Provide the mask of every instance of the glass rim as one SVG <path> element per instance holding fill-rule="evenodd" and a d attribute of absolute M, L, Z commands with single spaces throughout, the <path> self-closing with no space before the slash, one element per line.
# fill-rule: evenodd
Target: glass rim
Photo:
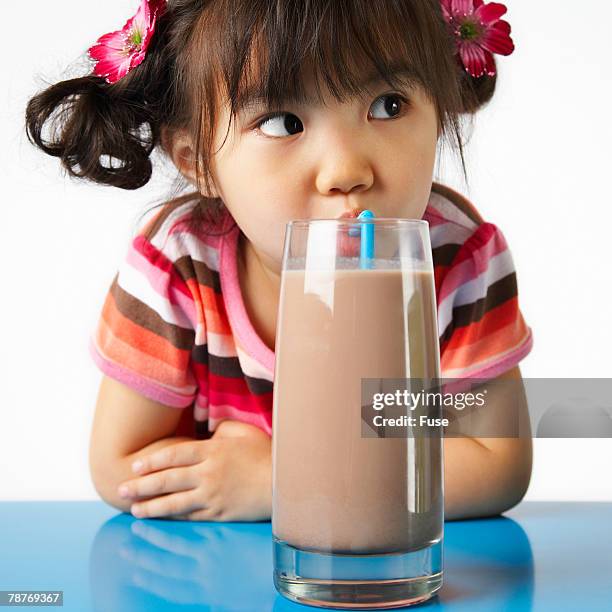
<path fill-rule="evenodd" d="M 422 219 L 394 218 L 383 217 L 379 218 L 327 218 L 305 219 L 297 219 L 287 222 L 287 227 L 293 227 L 295 226 L 302 227 L 317 223 L 328 223 L 332 222 L 338 225 L 355 225 L 365 223 L 370 223 L 383 226 L 387 225 L 392 226 L 405 225 L 419 227 L 424 227 L 429 226 L 429 222 Z"/>

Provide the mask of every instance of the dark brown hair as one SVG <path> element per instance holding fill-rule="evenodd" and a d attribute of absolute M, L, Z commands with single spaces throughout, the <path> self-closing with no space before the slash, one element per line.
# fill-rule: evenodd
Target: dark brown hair
<path fill-rule="evenodd" d="M 321 82 L 338 101 L 367 93 L 362 86 L 363 75 L 373 70 L 392 87 L 398 86 L 397 67 L 406 70 L 410 80 L 422 86 L 436 108 L 440 131 L 460 154 L 465 178 L 461 117 L 472 114 L 492 98 L 496 77 L 471 78 L 456 60 L 454 42 L 441 13 L 440 0 L 352 0 L 348 2 L 329 0 L 170 0 L 158 21 L 145 60 L 114 85 L 92 74 L 55 83 L 31 98 L 26 109 L 26 129 L 29 140 L 48 154 L 59 158 L 70 175 L 125 189 L 136 189 L 146 184 L 152 174 L 151 154 L 157 147 L 163 151 L 162 130 L 186 129 L 196 136 L 196 157 L 199 161 L 198 191 L 180 198 L 181 203 L 192 197 L 199 211 L 219 209 L 223 202 L 199 195 L 203 185 L 210 189 L 210 166 L 219 93 L 229 99 L 232 119 L 251 94 L 263 98 L 270 108 L 281 108 L 284 102 L 304 98 L 303 78 L 305 69 L 312 68 L 318 88 Z"/>

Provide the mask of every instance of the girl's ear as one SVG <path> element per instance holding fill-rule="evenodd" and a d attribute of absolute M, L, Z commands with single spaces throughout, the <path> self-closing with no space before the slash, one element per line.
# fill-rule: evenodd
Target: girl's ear
<path fill-rule="evenodd" d="M 179 171 L 189 182 L 192 186 L 197 186 L 197 168 L 195 156 L 195 147 L 192 138 L 186 130 L 171 130 L 164 126 L 161 129 L 161 143 L 163 148 Z M 206 192 L 201 194 L 209 198 L 215 198 L 219 197 L 218 193 L 213 183 L 210 190 L 206 190 L 205 185 L 200 185 Z"/>

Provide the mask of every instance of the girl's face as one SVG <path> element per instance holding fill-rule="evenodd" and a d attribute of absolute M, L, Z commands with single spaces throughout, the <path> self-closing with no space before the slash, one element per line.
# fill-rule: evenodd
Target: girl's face
<path fill-rule="evenodd" d="M 422 218 L 430 194 L 438 134 L 438 124 L 434 106 L 420 87 L 408 86 L 393 90 L 384 81 L 369 85 L 372 95 L 365 99 L 357 97 L 341 104 L 330 95 L 324 97 L 324 104 L 313 103 L 289 104 L 279 112 L 271 113 L 256 101 L 241 109 L 225 140 L 230 115 L 228 105 L 222 108 L 216 130 L 212 175 L 218 194 L 268 269 L 280 273 L 286 222 L 293 219 L 332 218 L 370 208 L 377 217 Z M 314 78 L 305 82 L 306 92 L 314 95 Z"/>

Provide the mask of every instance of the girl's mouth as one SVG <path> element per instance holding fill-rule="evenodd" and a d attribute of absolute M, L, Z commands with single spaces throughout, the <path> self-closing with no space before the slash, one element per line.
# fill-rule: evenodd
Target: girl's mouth
<path fill-rule="evenodd" d="M 337 219 L 350 218 L 357 218 L 360 213 L 366 209 L 360 208 L 355 208 L 353 209 L 345 212 L 340 215 L 341 216 L 336 217 Z"/>
<path fill-rule="evenodd" d="M 360 236 L 351 236 L 348 232 L 350 227 L 340 227 L 338 231 L 337 252 L 339 256 L 346 257 L 355 257 L 359 255 L 360 245 Z M 342 214 L 335 219 L 348 219 L 357 218 L 361 212 L 366 209 L 360 208 L 355 208 Z"/>

